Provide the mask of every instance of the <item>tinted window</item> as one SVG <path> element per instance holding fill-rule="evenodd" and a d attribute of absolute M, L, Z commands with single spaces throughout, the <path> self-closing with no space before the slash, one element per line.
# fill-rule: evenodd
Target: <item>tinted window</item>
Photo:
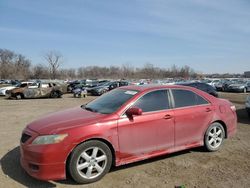
<path fill-rule="evenodd" d="M 208 103 L 205 99 L 200 96 L 196 94 L 195 93 L 196 97 L 196 103 L 197 105 L 208 104 Z"/>
<path fill-rule="evenodd" d="M 138 100 L 136 102 L 133 106 L 135 106 L 141 108 L 143 112 L 156 111 L 160 110 L 169 109 L 169 102 L 167 92 L 166 90 L 157 90 L 159 91 L 154 91 L 144 95 Z"/>
<path fill-rule="evenodd" d="M 26 87 L 27 85 L 27 83 L 24 83 L 19 86 L 21 87 Z"/>
<path fill-rule="evenodd" d="M 130 99 L 136 94 L 139 92 L 137 91 L 130 90 L 116 89 L 105 94 L 92 101 L 85 106 L 82 107 L 92 111 L 105 114 L 109 114 L 114 112 L 119 109 L 122 105 Z"/>
<path fill-rule="evenodd" d="M 174 96 L 175 108 L 190 106 L 205 104 L 209 103 L 204 99 L 198 95 L 191 91 L 187 90 L 179 90 L 175 89 L 177 90 L 172 90 L 173 98 Z"/>

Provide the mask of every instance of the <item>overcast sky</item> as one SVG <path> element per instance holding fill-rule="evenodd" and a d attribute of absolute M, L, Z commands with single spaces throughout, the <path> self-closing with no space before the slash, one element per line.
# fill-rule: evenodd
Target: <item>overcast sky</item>
<path fill-rule="evenodd" d="M 76 68 L 81 66 L 96 65 L 103 66 L 128 64 L 138 67 L 142 66 L 146 63 L 150 63 L 160 67 L 171 67 L 174 63 L 178 66 L 188 65 L 198 71 L 205 73 L 211 73 L 215 72 L 222 73 L 241 73 L 250 69 L 250 0 L 127 0 L 34 0 L 0 0 L 0 47 L 20 53 L 31 59 L 33 63 L 43 63 L 42 55 L 49 50 L 56 50 L 61 52 L 65 58 L 64 67 L 67 68 L 71 67 Z"/>

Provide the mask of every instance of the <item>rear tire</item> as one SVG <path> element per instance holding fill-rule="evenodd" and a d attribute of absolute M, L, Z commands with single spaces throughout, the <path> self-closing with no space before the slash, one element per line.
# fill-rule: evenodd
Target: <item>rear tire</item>
<path fill-rule="evenodd" d="M 206 149 L 207 150 L 213 152 L 211 151 L 216 151 L 220 149 L 223 143 L 225 136 L 225 131 L 223 127 L 220 123 L 216 122 L 212 124 L 208 127 L 208 128 L 205 134 L 204 139 L 204 145 Z"/>
<path fill-rule="evenodd" d="M 108 173 L 111 167 L 112 163 L 112 154 L 110 148 L 104 143 L 96 140 L 92 140 L 83 143 L 76 147 L 73 151 L 69 160 L 69 164 L 68 166 L 70 175 L 77 183 L 82 184 L 90 183 L 95 182 L 99 180 L 107 173 Z"/>
<path fill-rule="evenodd" d="M 57 93 L 59 92 L 53 91 L 51 93 L 51 98 L 59 98 L 61 96 Z"/>

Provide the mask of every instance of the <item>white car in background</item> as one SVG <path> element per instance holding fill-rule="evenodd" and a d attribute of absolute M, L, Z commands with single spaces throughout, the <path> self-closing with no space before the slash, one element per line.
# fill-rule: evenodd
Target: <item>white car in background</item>
<path fill-rule="evenodd" d="M 21 87 L 25 87 L 30 85 L 34 83 L 32 82 L 21 82 L 21 83 L 14 85 L 4 87 L 0 88 L 0 96 L 5 96 L 6 95 L 6 91 L 9 90 L 16 89 L 14 88 Z"/>
<path fill-rule="evenodd" d="M 6 95 L 6 91 L 9 90 L 16 88 L 18 84 L 17 85 L 13 85 L 0 88 L 0 96 L 5 96 Z"/>
<path fill-rule="evenodd" d="M 250 118 L 250 96 L 248 94 L 246 101 L 246 109 L 249 116 Z"/>
<path fill-rule="evenodd" d="M 210 80 L 207 84 L 208 84 L 215 88 L 215 85 L 219 83 L 221 80 L 219 79 L 212 79 L 214 80 Z"/>

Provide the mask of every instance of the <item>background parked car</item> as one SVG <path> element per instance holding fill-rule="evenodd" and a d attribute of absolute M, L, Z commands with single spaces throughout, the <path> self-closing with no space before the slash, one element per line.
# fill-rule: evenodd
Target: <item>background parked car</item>
<path fill-rule="evenodd" d="M 80 89 L 91 88 L 101 85 L 109 81 L 105 80 L 92 80 L 86 79 L 88 80 L 81 80 L 79 81 L 77 80 L 73 82 L 68 85 L 67 90 L 68 92 L 72 92 L 74 93 L 73 91 L 76 89 Z"/>
<path fill-rule="evenodd" d="M 108 82 L 99 86 L 93 87 L 95 88 L 88 89 L 88 92 L 92 94 L 93 95 L 99 96 L 109 91 L 118 87 L 126 86 L 130 84 L 126 81 L 114 81 L 112 82 Z"/>
<path fill-rule="evenodd" d="M 229 81 L 230 80 L 224 79 L 222 80 L 221 80 L 218 82 L 214 84 L 215 89 L 218 91 L 223 91 L 223 84 Z"/>
<path fill-rule="evenodd" d="M 176 85 L 180 85 L 192 87 L 199 89 L 207 93 L 210 93 L 208 94 L 215 96 L 213 97 L 218 97 L 218 94 L 215 88 L 210 85 L 206 84 L 207 83 L 192 82 L 190 83 L 179 83 Z"/>
<path fill-rule="evenodd" d="M 245 93 L 250 91 L 250 81 L 247 81 L 242 80 L 238 81 L 234 83 L 229 85 L 227 89 L 227 91 L 236 92 L 243 92 Z"/>
<path fill-rule="evenodd" d="M 20 83 L 19 83 L 15 85 L 8 86 L 0 88 L 0 95 L 5 96 L 6 95 L 6 91 L 9 90 L 11 90 L 17 88 L 24 88 L 32 84 L 34 82 L 22 82 Z"/>
<path fill-rule="evenodd" d="M 250 96 L 247 96 L 246 103 L 246 110 L 248 114 L 249 118 L 250 116 Z"/>
<path fill-rule="evenodd" d="M 62 96 L 63 94 L 62 86 L 61 86 L 57 83 L 50 82 L 48 83 L 36 83 L 24 88 L 18 88 L 10 90 L 6 92 L 6 96 L 9 98 L 21 99 L 26 98 L 47 98 L 49 97 L 54 98 L 58 98 Z"/>
<path fill-rule="evenodd" d="M 220 82 L 220 79 L 212 79 L 214 80 L 210 80 L 206 83 L 208 84 L 215 88 L 215 85 Z"/>

